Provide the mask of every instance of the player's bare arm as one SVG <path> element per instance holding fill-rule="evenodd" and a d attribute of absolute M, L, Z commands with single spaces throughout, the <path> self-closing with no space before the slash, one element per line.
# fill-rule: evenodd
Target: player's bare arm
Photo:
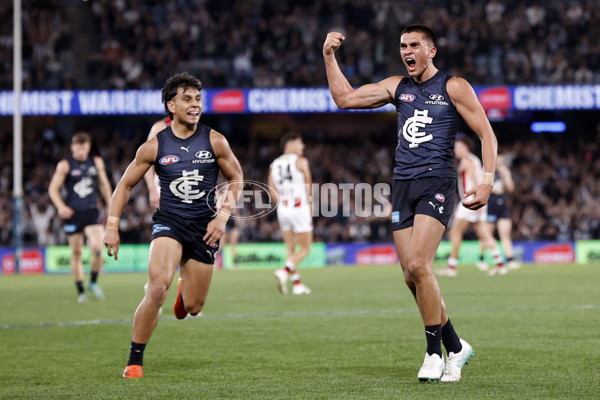
<path fill-rule="evenodd" d="M 447 90 L 457 110 L 467 124 L 478 136 L 482 143 L 482 154 L 484 171 L 488 173 L 494 174 L 496 165 L 497 147 L 497 140 L 486 116 L 483 108 L 479 102 L 473 89 L 467 81 L 461 78 L 451 78 L 447 84 Z M 478 209 L 486 205 L 492 190 L 492 186 L 485 183 L 476 186 L 470 191 L 465 194 L 465 198 L 475 193 L 475 197 L 469 201 L 463 201 L 463 205 L 470 209 Z"/>
<path fill-rule="evenodd" d="M 402 77 L 398 76 L 390 77 L 378 83 L 367 84 L 355 89 L 350 84 L 340 69 L 334 54 L 336 50 L 340 47 L 345 38 L 341 33 L 335 32 L 328 33 L 323 48 L 323 54 L 326 68 L 330 91 L 333 98 L 337 106 L 343 109 L 366 108 L 376 108 L 394 102 L 395 90 Z"/>
<path fill-rule="evenodd" d="M 61 160 L 57 165 L 55 172 L 52 177 L 49 186 L 49 197 L 56 208 L 58 214 L 61 219 L 67 219 L 73 217 L 74 211 L 65 203 L 60 194 L 60 189 L 64 184 L 70 170 L 69 163 L 65 160 Z"/>
<path fill-rule="evenodd" d="M 309 205 L 312 209 L 312 178 L 308 160 L 304 157 L 299 157 L 296 162 L 297 167 L 303 174 L 306 187 L 306 191 L 308 198 Z"/>
<path fill-rule="evenodd" d="M 98 156 L 94 156 L 94 162 L 98 173 L 99 187 L 100 192 L 104 200 L 106 205 L 108 206 L 110 202 L 112 191 L 111 185 L 106 170 L 105 164 L 103 159 Z"/>
<path fill-rule="evenodd" d="M 118 222 L 125 206 L 129 200 L 133 187 L 139 182 L 155 160 L 158 148 L 158 141 L 154 139 L 139 146 L 136 156 L 127 168 L 121 179 L 117 185 L 110 201 L 107 228 L 105 231 L 104 242 L 107 248 L 107 254 L 112 257 L 114 252 L 115 261 L 117 260 L 120 241 L 118 229 L 112 229 L 111 220 L 116 222 L 116 228 L 118 228 Z"/>
<path fill-rule="evenodd" d="M 209 245 L 217 244 L 225 231 L 225 227 L 227 220 L 232 214 L 243 189 L 243 174 L 239 162 L 233 153 L 226 138 L 218 132 L 211 130 L 210 137 L 211 144 L 215 153 L 216 161 L 223 175 L 229 182 L 227 191 L 224 195 L 224 202 L 217 215 L 207 226 L 207 232 L 203 239 Z"/>
<path fill-rule="evenodd" d="M 144 179 L 146 183 L 149 195 L 149 203 L 152 209 L 157 209 L 159 205 L 160 196 L 155 181 L 155 175 L 154 166 L 151 166 L 150 168 L 144 176 Z M 146 140 L 149 141 L 156 137 L 158 133 L 167 128 L 168 126 L 167 122 L 163 118 L 153 124 Z"/>

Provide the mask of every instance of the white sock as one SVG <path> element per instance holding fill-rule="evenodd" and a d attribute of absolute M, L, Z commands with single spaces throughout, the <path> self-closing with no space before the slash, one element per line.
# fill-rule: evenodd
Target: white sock
<path fill-rule="evenodd" d="M 295 272 L 296 268 L 294 263 L 291 261 L 286 261 L 285 266 L 285 267 L 289 269 L 290 273 L 291 273 Z"/>
<path fill-rule="evenodd" d="M 503 260 L 501 256 L 500 251 L 497 249 L 491 252 L 492 255 L 496 264 L 496 266 L 501 267 L 503 266 Z"/>
<path fill-rule="evenodd" d="M 455 269 L 458 264 L 458 259 L 453 257 L 449 257 L 447 261 L 448 268 L 449 267 Z"/>

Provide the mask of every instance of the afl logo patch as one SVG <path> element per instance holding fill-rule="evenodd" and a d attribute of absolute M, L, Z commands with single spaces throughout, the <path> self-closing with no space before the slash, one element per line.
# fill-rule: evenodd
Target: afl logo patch
<path fill-rule="evenodd" d="M 179 156 L 175 155 L 168 155 L 163 157 L 159 160 L 159 164 L 163 165 L 167 165 L 172 164 L 179 162 L 180 159 Z"/>
<path fill-rule="evenodd" d="M 404 93 L 400 95 L 399 100 L 405 102 L 412 102 L 415 100 L 416 96 L 412 94 L 408 94 Z"/>
<path fill-rule="evenodd" d="M 435 199 L 442 203 L 445 201 L 445 196 L 443 194 L 437 193 L 439 194 L 435 194 Z"/>

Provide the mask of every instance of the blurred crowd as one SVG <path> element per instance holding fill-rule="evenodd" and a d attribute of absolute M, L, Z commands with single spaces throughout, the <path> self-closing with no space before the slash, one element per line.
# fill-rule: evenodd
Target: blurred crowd
<path fill-rule="evenodd" d="M 73 89 L 73 70 L 75 62 L 73 48 L 73 38 L 70 25 L 65 16 L 66 8 L 70 3 L 59 0 L 22 0 L 22 56 L 23 90 L 42 90 Z M 13 1 L 0 2 L 0 90 L 13 90 Z"/>
<path fill-rule="evenodd" d="M 513 211 L 513 240 L 580 240 L 600 237 L 600 183 L 596 177 L 600 175 L 600 126 L 595 140 L 562 141 L 550 142 L 539 139 L 520 140 L 501 146 L 501 150 L 510 164 L 516 186 L 515 192 L 509 199 Z M 306 156 L 310 162 L 314 182 L 321 186 L 330 183 L 359 184 L 392 183 L 393 146 L 388 139 L 374 132 L 367 135 L 354 135 L 350 141 L 347 137 L 324 136 L 320 133 L 305 133 Z M 68 152 L 68 144 L 50 128 L 37 134 L 25 136 L 24 148 L 25 192 L 24 238 L 27 245 L 53 245 L 66 243 L 61 222 L 47 196 L 48 184 L 57 162 Z M 337 193 L 338 204 L 331 204 L 335 199 L 330 193 L 315 199 L 318 204 L 314 220 L 315 240 L 329 242 L 371 242 L 392 241 L 388 208 L 382 208 L 386 214 L 359 216 L 361 208 L 355 208 L 354 193 L 350 191 L 351 202 L 344 212 L 342 190 Z M 113 185 L 119 180 L 139 145 L 145 138 L 145 134 L 125 135 L 120 132 L 93 131 L 96 143 L 112 143 L 100 148 L 100 153 L 105 160 Z M 232 147 L 241 162 L 245 179 L 267 183 L 269 163 L 281 153 L 276 140 L 256 138 L 247 143 L 232 142 Z M 121 231 L 123 243 L 147 243 L 151 235 L 152 215 L 145 185 L 142 181 L 134 189 L 130 202 L 122 216 Z M 0 133 L 0 243 L 10 245 L 12 236 L 12 136 L 6 133 Z M 241 242 L 280 241 L 281 237 L 275 213 L 256 219 L 237 219 L 236 223 L 241 232 Z M 242 217 L 256 214 L 250 203 L 236 213 Z M 338 211 L 332 216 L 322 215 L 332 209 Z M 383 201 L 372 199 L 374 205 L 386 205 Z"/>
<path fill-rule="evenodd" d="M 517 142 L 508 149 L 508 154 L 513 157 L 512 171 L 516 187 L 512 201 L 514 238 L 524 240 L 586 240 L 600 238 L 600 182 L 598 178 L 600 174 L 600 125 L 597 134 L 593 140 L 575 139 L 575 143 L 550 143 L 541 140 L 526 142 Z"/>
<path fill-rule="evenodd" d="M 413 22 L 430 25 L 438 34 L 437 66 L 476 84 L 565 84 L 600 83 L 600 0 L 506 1 L 459 0 L 402 2 L 391 0 L 328 0 L 295 2 L 290 0 L 164 0 L 96 0 L 89 2 L 50 0 L 23 0 L 23 86 L 24 90 L 160 88 L 169 75 L 184 70 L 196 75 L 209 87 L 285 87 L 327 86 L 321 52 L 327 31 L 341 31 L 348 37 L 337 57 L 352 86 L 377 81 L 390 75 L 405 73 L 397 51 L 400 29 Z M 513 171 L 517 189 L 512 198 L 514 240 L 568 240 L 600 237 L 600 190 L 600 131 L 595 138 L 541 143 L 544 138 L 512 141 L 501 146 Z M 315 184 L 391 183 L 394 145 L 388 136 L 378 132 L 353 136 L 353 140 L 323 132 L 303 132 Z M 52 127 L 24 135 L 25 216 L 24 238 L 27 245 L 66 244 L 61 222 L 47 196 L 48 184 L 57 162 L 68 152 L 68 143 Z M 322 211 L 335 208 L 333 196 L 317 199 L 314 223 L 316 240 L 331 242 L 391 241 L 389 217 L 358 217 L 353 205 L 344 210 L 340 203 L 335 217 L 322 217 Z M 91 132 L 97 143 L 112 143 L 96 149 L 105 159 L 114 186 L 147 133 L 97 130 Z M 240 159 L 247 179 L 266 183 L 269 163 L 280 153 L 276 140 L 256 136 L 247 144 L 232 139 L 232 147 Z M 12 243 L 12 134 L 0 131 L 0 245 Z M 122 219 L 122 238 L 125 243 L 148 242 L 152 220 L 145 185 L 138 184 Z M 0 90 L 12 90 L 12 2 L 1 2 L 0 7 Z M 259 219 L 238 219 L 242 241 L 269 241 L 281 239 L 274 213 Z M 241 214 L 251 215 L 254 210 L 244 209 Z M 343 192 L 338 192 L 337 203 L 342 202 Z"/>
<path fill-rule="evenodd" d="M 96 0 L 80 4 L 78 9 L 88 14 L 91 24 L 75 24 L 82 16 L 73 12 L 74 3 L 55 0 L 23 0 L 23 31 L 24 85 L 25 89 L 94 88 L 161 88 L 165 78 L 175 71 L 189 71 L 211 87 L 289 87 L 326 86 L 326 79 L 321 53 L 326 33 L 332 30 L 343 32 L 348 39 L 337 55 L 342 68 L 353 86 L 376 81 L 391 75 L 405 72 L 398 54 L 399 33 L 405 25 L 422 22 L 432 27 L 438 36 L 437 66 L 469 79 L 472 84 L 527 84 L 600 83 L 600 0 L 505 1 L 461 0 L 400 2 L 393 0 L 309 0 L 300 2 L 289 0 L 199 0 L 195 1 L 175 0 Z M 12 89 L 12 11 L 9 2 L 4 2 L 0 11 L 0 89 Z M 83 36 L 73 26 L 84 29 L 88 43 L 86 56 L 74 57 L 73 37 Z M 87 72 L 75 78 L 72 73 L 76 67 Z"/>

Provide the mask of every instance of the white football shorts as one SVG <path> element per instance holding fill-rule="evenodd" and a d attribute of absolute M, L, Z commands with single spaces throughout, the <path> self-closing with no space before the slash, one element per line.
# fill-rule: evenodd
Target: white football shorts
<path fill-rule="evenodd" d="M 281 231 L 286 231 L 291 230 L 295 233 L 301 233 L 313 231 L 312 217 L 308 205 L 304 205 L 299 207 L 284 207 L 280 205 L 277 208 L 277 216 Z"/>
<path fill-rule="evenodd" d="M 477 210 L 472 210 L 465 207 L 460 202 L 456 209 L 454 214 L 454 218 L 459 219 L 466 220 L 472 223 L 475 223 L 479 221 L 487 221 L 487 205 Z"/>

